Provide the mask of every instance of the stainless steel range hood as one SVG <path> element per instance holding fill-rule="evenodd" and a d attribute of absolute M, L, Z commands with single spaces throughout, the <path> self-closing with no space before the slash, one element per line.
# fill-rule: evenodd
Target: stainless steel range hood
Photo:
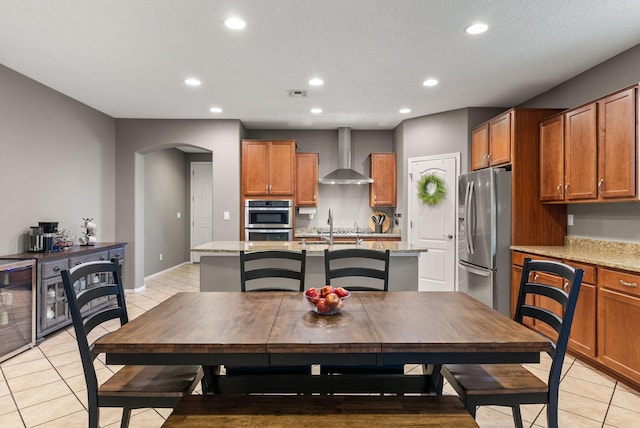
<path fill-rule="evenodd" d="M 338 128 L 338 162 L 337 169 L 318 180 L 318 184 L 368 184 L 373 183 L 374 180 L 352 169 L 351 168 L 351 128 Z"/>

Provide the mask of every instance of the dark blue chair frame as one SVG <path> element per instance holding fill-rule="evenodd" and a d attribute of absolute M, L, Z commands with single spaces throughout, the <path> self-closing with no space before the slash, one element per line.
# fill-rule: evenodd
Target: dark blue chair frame
<path fill-rule="evenodd" d="M 501 366 L 446 365 L 442 369 L 443 375 L 456 391 L 471 414 L 475 417 L 476 407 L 482 405 L 498 405 L 511 407 L 516 427 L 522 427 L 520 404 L 546 404 L 548 426 L 554 428 L 558 427 L 558 396 L 562 367 L 568 344 L 571 327 L 584 271 L 562 263 L 548 260 L 533 260 L 525 258 L 514 319 L 521 324 L 525 316 L 546 324 L 558 333 L 556 340 L 549 338 L 553 348 L 549 352 L 552 362 L 547 383 L 539 381 L 542 385 L 537 390 L 523 387 L 518 390 L 517 379 L 535 378 L 521 365 Z M 562 305 L 564 315 L 560 316 L 546 308 L 526 303 L 528 296 L 539 296 L 548 298 Z M 565 286 L 569 291 L 550 285 L 537 282 L 534 272 L 542 272 L 565 278 Z M 505 379 L 513 380 L 515 384 L 510 387 L 502 386 L 508 383 L 492 378 L 491 373 L 497 373 L 502 370 L 500 375 Z M 484 384 L 488 387 L 480 393 L 477 384 Z"/>
<path fill-rule="evenodd" d="M 127 324 L 128 320 L 119 263 L 116 258 L 109 261 L 88 262 L 61 272 L 65 292 L 72 318 L 87 387 L 89 427 L 97 428 L 99 423 L 99 407 L 123 407 L 121 427 L 128 427 L 132 409 L 157 407 L 162 408 L 174 408 L 185 395 L 189 395 L 201 380 L 203 389 L 206 393 L 206 385 L 203 380 L 203 368 L 198 366 L 124 366 L 102 385 L 99 385 L 93 363 L 98 354 L 94 350 L 94 345 L 88 341 L 88 335 L 95 328 L 110 320 L 118 319 L 121 325 Z M 101 302 L 105 307 L 89 315 L 83 313 L 82 308 L 94 302 Z M 77 292 L 73 285 L 84 278 L 90 278 L 87 288 Z M 99 280 L 94 283 L 93 279 L 96 275 Z M 107 303 L 110 299 L 115 302 Z"/>
<path fill-rule="evenodd" d="M 246 286 L 249 281 L 267 278 L 280 278 L 293 280 L 298 282 L 298 291 L 304 291 L 306 268 L 306 249 L 300 252 L 281 250 L 267 250 L 269 251 L 240 252 L 241 292 L 296 291 L 292 288 L 283 287 L 267 287 L 251 289 Z M 311 366 L 274 366 L 264 367 L 242 366 L 227 366 L 225 375 L 221 375 L 219 370 L 213 368 L 216 375 L 210 392 L 221 393 L 250 393 L 273 392 L 273 383 L 278 381 L 284 376 L 292 375 L 311 376 Z M 291 266 L 298 265 L 297 269 L 290 267 L 271 267 L 267 264 L 276 261 L 290 261 Z M 261 262 L 259 267 L 250 267 L 251 262 Z M 287 386 L 283 385 L 286 391 Z"/>

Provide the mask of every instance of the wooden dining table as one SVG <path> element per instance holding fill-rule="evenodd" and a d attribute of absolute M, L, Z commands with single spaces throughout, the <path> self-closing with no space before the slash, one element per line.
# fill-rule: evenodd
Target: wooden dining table
<path fill-rule="evenodd" d="M 461 292 L 399 292 L 353 292 L 346 302 L 342 312 L 335 315 L 320 315 L 312 312 L 302 293 L 292 292 L 188 292 L 178 293 L 96 342 L 95 350 L 106 354 L 107 364 L 196 364 L 206 366 L 267 366 L 328 364 L 335 365 L 367 365 L 428 364 L 437 366 L 450 363 L 539 363 L 541 352 L 550 350 L 550 342 L 539 334 L 514 321 Z M 317 375 L 292 385 L 296 392 L 316 391 L 326 380 Z M 401 392 L 420 392 L 419 377 L 404 376 Z M 386 380 L 368 376 L 353 392 L 365 392 Z"/>

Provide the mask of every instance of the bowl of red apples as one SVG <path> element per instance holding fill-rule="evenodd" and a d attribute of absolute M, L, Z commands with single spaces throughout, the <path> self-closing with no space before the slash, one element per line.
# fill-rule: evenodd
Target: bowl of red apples
<path fill-rule="evenodd" d="M 325 315 L 331 315 L 339 313 L 343 309 L 345 302 L 350 296 L 350 292 L 342 287 L 335 288 L 330 285 L 326 285 L 320 288 L 310 288 L 304 292 L 305 299 L 309 304 L 312 310 L 318 314 Z"/>

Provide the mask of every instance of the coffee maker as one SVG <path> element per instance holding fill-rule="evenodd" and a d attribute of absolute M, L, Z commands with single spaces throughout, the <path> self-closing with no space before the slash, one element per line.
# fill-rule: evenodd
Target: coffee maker
<path fill-rule="evenodd" d="M 58 222 L 39 222 L 39 226 L 33 226 L 30 228 L 29 239 L 29 252 L 50 252 L 54 251 L 55 238 L 58 231 Z"/>

